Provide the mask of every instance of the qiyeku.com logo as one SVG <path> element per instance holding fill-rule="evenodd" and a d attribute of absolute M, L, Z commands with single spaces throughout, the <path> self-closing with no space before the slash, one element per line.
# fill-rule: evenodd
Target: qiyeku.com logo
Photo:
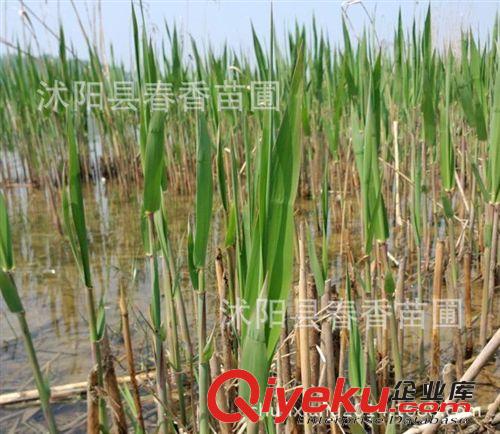
<path fill-rule="evenodd" d="M 245 416 L 252 422 L 256 422 L 264 415 L 273 415 L 275 423 L 284 423 L 289 416 L 298 409 L 304 414 L 316 414 L 325 412 L 336 413 L 342 409 L 347 413 L 353 413 L 360 412 L 365 414 L 398 413 L 402 414 L 415 413 L 455 412 L 459 411 L 470 412 L 471 404 L 465 401 L 451 402 L 425 401 L 421 402 L 391 402 L 390 398 L 391 392 L 391 387 L 382 387 L 379 395 L 378 402 L 374 402 L 369 387 L 360 388 L 354 387 L 345 388 L 346 378 L 339 377 L 332 392 L 326 387 L 312 387 L 305 389 L 299 386 L 293 389 L 288 397 L 285 388 L 277 386 L 277 377 L 269 377 L 262 401 L 259 403 L 261 392 L 258 381 L 254 375 L 244 369 L 234 369 L 217 376 L 209 388 L 207 398 L 209 410 L 213 417 L 224 423 L 237 423 Z M 237 380 L 247 382 L 249 390 L 248 401 L 239 395 L 234 398 L 234 405 L 239 411 L 232 412 L 222 411 L 217 402 L 217 395 L 224 383 Z"/>

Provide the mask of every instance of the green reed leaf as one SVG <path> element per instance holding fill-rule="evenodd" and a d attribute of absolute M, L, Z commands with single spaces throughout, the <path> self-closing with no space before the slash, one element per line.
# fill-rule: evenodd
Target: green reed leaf
<path fill-rule="evenodd" d="M 8 214 L 5 198 L 0 191 L 0 268 L 6 271 L 10 270 L 14 267 L 11 233 Z"/>
<path fill-rule="evenodd" d="M 23 306 L 19 296 L 17 288 L 14 282 L 11 277 L 7 272 L 0 268 L 0 289 L 5 302 L 10 312 L 14 313 L 18 313 L 23 311 Z"/>
<path fill-rule="evenodd" d="M 144 172 L 144 188 L 143 205 L 145 213 L 153 213 L 160 208 L 161 200 L 161 184 L 164 166 L 164 137 L 165 113 L 158 111 L 153 114 L 149 127 L 146 146 L 146 152 Z"/>
<path fill-rule="evenodd" d="M 205 265 L 213 202 L 213 190 L 212 167 L 211 151 L 212 145 L 208 132 L 206 120 L 204 115 L 200 114 L 198 121 L 197 163 L 196 180 L 196 198 L 195 221 L 194 247 L 193 250 L 193 264 L 198 268 L 203 268 Z"/>

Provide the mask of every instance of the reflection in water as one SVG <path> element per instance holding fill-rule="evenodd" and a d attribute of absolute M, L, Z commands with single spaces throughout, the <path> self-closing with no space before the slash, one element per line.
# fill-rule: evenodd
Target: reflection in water
<path fill-rule="evenodd" d="M 58 234 L 53 224 L 48 198 L 43 191 L 23 187 L 5 190 L 8 203 L 16 265 L 15 276 L 26 311 L 40 361 L 48 373 L 52 384 L 70 383 L 86 378 L 91 365 L 86 316 L 85 295 L 69 245 Z M 125 197 L 114 185 L 100 184 L 86 187 L 85 194 L 86 216 L 90 239 L 92 275 L 98 301 L 102 297 L 105 301 L 106 317 L 112 340 L 120 341 L 120 319 L 117 299 L 119 284 L 123 284 L 129 293 L 131 301 L 130 317 L 134 324 L 134 340 L 137 344 L 137 362 L 148 363 L 148 353 L 140 350 L 147 344 L 145 324 L 138 325 L 146 319 L 150 297 L 139 227 L 139 198 L 133 196 Z M 16 328 L 4 305 L 3 299 L 0 304 L 0 316 L 2 341 L 0 383 L 2 393 L 34 387 L 21 340 L 17 339 Z M 180 243 L 186 228 L 187 216 L 192 201 L 189 197 L 168 197 L 168 213 L 174 244 Z M 115 345 L 117 354 L 122 352 L 121 345 Z M 185 302 L 190 303 L 191 297 L 187 296 Z"/>

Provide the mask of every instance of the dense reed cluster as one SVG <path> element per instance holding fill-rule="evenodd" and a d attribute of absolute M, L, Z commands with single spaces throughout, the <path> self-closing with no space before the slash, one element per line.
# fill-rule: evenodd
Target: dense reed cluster
<path fill-rule="evenodd" d="M 279 385 L 290 391 L 297 386 L 321 385 L 333 391 L 337 377 L 346 377 L 351 387 L 371 386 L 375 401 L 381 388 L 409 378 L 418 382 L 441 379 L 444 365 L 454 378 L 473 380 L 500 342 L 498 323 L 500 176 L 500 86 L 498 18 L 489 39 L 481 42 L 471 33 L 463 33 L 459 48 L 436 50 L 432 44 L 430 11 L 421 30 L 415 24 L 405 33 L 400 17 L 391 48 L 380 47 L 370 31 L 354 41 L 344 23 L 343 46 L 332 46 L 313 22 L 311 33 L 298 25 L 283 45 L 277 42 L 271 18 L 268 48 L 253 31 L 254 55 L 238 54 L 229 46 L 202 54 L 194 41 L 183 45 L 175 28 L 165 26 L 166 41 L 150 41 L 146 22 L 132 10 L 136 64 L 130 69 L 104 56 L 89 42 L 89 61 L 73 58 L 61 27 L 59 58 L 40 57 L 20 49 L 0 62 L 1 175 L 2 188 L 13 188 L 20 182 L 48 190 L 56 227 L 71 247 L 87 297 L 87 316 L 94 368 L 89 375 L 87 432 L 191 432 L 195 433 L 270 432 L 400 432 L 403 428 L 394 424 L 301 424 L 293 417 L 277 426 L 269 416 L 258 422 L 223 423 L 211 417 L 206 405 L 209 383 L 220 373 L 238 367 L 253 373 L 264 391 L 268 375 L 277 375 Z M 110 348 L 102 300 L 94 295 L 82 185 L 103 179 L 116 181 L 125 196 L 141 190 L 142 208 L 138 210 L 151 290 L 150 312 L 144 312 L 151 338 L 155 390 L 138 385 L 128 314 L 129 301 L 125 292 L 119 291 L 123 346 Z M 50 407 L 50 388 L 39 369 L 21 300 L 17 294 L 12 246 L 5 200 L 0 195 L 0 284 L 7 308 L 19 317 L 49 431 L 58 431 Z M 187 83 L 204 83 L 203 110 L 187 110 L 179 103 L 156 111 L 144 94 L 154 82 L 168 83 L 173 95 L 183 91 Z M 180 193 L 194 196 L 194 207 L 183 242 L 188 258 L 180 258 L 168 222 L 169 196 Z M 278 106 L 267 110 L 255 106 L 250 91 L 256 82 L 277 84 Z M 134 110 L 114 110 L 111 96 L 118 81 L 135 83 Z M 77 82 L 102 83 L 104 97 L 99 108 L 78 102 Z M 220 408 L 234 409 L 234 396 L 250 396 L 245 382 L 222 387 L 217 398 Z M 232 110 L 220 110 L 221 86 L 233 80 L 240 86 L 240 106 Z M 131 382 L 117 385 L 112 353 L 125 353 Z M 456 301 L 455 314 L 463 320 L 443 330 L 440 305 Z M 144 420 L 142 398 L 153 395 L 158 418 Z M 61 101 L 48 101 L 43 91 L 59 82 L 66 90 Z M 408 301 L 421 308 L 421 326 L 408 325 Z M 220 301 L 217 312 L 207 312 L 206 291 L 216 291 Z M 262 312 L 288 304 L 280 320 L 262 319 Z M 361 306 L 383 309 L 383 325 L 379 327 Z M 196 312 L 187 312 L 185 299 L 196 293 Z M 196 331 L 189 329 L 188 316 L 196 316 Z M 244 306 L 233 316 L 228 306 Z"/>

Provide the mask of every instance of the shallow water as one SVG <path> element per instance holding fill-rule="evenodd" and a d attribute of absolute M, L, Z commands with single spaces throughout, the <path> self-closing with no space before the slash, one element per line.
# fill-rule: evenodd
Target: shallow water
<path fill-rule="evenodd" d="M 84 381 L 91 367 L 84 288 L 78 276 L 78 272 L 68 244 L 57 232 L 48 198 L 43 190 L 20 186 L 5 190 L 8 203 L 16 265 L 15 278 L 24 304 L 40 362 L 52 385 Z M 92 275 L 97 297 L 103 296 L 113 350 L 117 358 L 118 375 L 125 374 L 122 364 L 123 349 L 120 332 L 120 319 L 118 307 L 118 289 L 122 284 L 129 294 L 135 356 L 139 369 L 153 365 L 147 335 L 148 306 L 150 298 L 147 265 L 144 257 L 139 227 L 140 191 L 126 194 L 114 185 L 104 183 L 85 187 L 85 200 L 87 224 L 89 229 Z M 0 306 L 1 345 L 0 358 L 0 394 L 35 388 L 22 342 L 18 337 L 16 318 L 7 312 L 2 299 Z M 166 197 L 167 211 L 173 244 L 180 259 L 184 261 L 187 223 L 193 208 L 193 197 L 174 196 Z M 14 407 L 0 409 L 0 431 L 33 432 L 24 421 L 41 421 L 41 414 L 32 406 L 26 410 Z M 84 416 L 85 404 L 81 401 L 56 404 L 57 417 L 68 423 Z M 416 357 L 414 336 L 409 332 L 405 340 L 404 363 L 408 373 L 415 368 Z M 443 358 L 445 362 L 452 358 L 451 334 L 443 333 Z M 184 276 L 183 292 L 188 312 L 194 312 L 188 277 Z M 491 387 L 483 385 L 477 399 L 482 405 L 491 401 Z M 217 245 L 220 222 L 215 212 L 212 235 L 213 245 Z M 300 201 L 301 213 L 311 211 L 311 203 Z M 217 302 L 214 291 L 210 291 L 208 301 L 215 307 Z M 475 291 L 474 310 L 478 312 L 480 291 Z M 84 422 L 82 418 L 73 430 L 78 433 Z M 217 309 L 209 309 L 209 314 L 213 316 Z M 206 280 L 213 283 L 212 275 Z M 353 244 L 358 241 L 354 235 Z"/>
<path fill-rule="evenodd" d="M 85 293 L 69 245 L 58 233 L 54 224 L 48 201 L 43 191 L 23 187 L 6 190 L 12 229 L 12 235 L 16 265 L 15 276 L 41 363 L 46 369 L 52 384 L 68 383 L 82 380 L 88 373 L 90 365 Z M 104 296 L 107 322 L 112 332 L 119 330 L 118 291 L 119 285 L 124 285 L 130 297 L 132 321 L 141 313 L 148 313 L 149 293 L 145 263 L 140 235 L 138 198 L 133 195 L 126 196 L 113 186 L 103 184 L 85 188 L 86 219 L 89 230 L 91 256 L 91 269 L 97 300 Z M 32 387 L 31 375 L 28 369 L 18 369 L 25 366 L 26 359 L 22 341 L 18 338 L 16 318 L 7 313 L 2 300 L 0 311 L 2 334 L 0 362 L 2 366 L 0 377 L 2 393 Z M 180 233 L 184 231 L 191 198 L 175 197 L 167 200 L 170 223 L 173 232 Z M 136 330 L 136 342 L 141 345 L 141 330 Z M 142 354 L 139 347 L 136 354 Z"/>

